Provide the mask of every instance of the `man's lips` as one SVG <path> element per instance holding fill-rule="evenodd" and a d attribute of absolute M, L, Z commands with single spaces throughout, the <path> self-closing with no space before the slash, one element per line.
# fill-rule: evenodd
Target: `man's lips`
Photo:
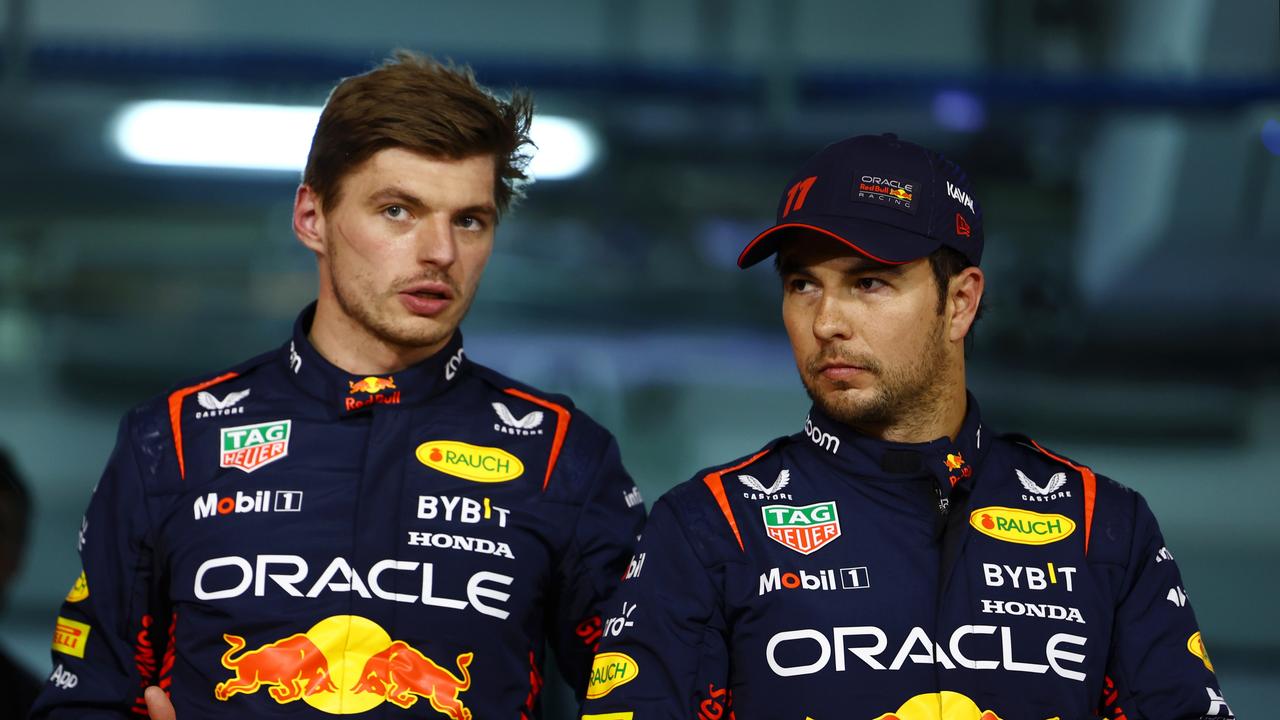
<path fill-rule="evenodd" d="M 832 381 L 851 381 L 874 372 L 868 367 L 845 361 L 829 361 L 818 364 L 817 373 L 821 376 Z"/>
<path fill-rule="evenodd" d="M 852 365 L 834 364 L 826 364 L 821 367 L 820 372 L 823 376 L 833 380 L 841 380 L 850 379 L 867 372 L 866 368 Z"/>
<path fill-rule="evenodd" d="M 400 300 L 407 310 L 416 315 L 427 316 L 434 316 L 440 314 L 453 302 L 455 295 L 451 287 L 447 283 L 433 282 L 425 282 L 412 285 L 402 289 L 398 294 Z"/>
<path fill-rule="evenodd" d="M 443 282 L 431 281 L 419 282 L 401 289 L 400 293 L 430 298 L 451 300 L 454 296 L 454 292 L 449 284 Z"/>

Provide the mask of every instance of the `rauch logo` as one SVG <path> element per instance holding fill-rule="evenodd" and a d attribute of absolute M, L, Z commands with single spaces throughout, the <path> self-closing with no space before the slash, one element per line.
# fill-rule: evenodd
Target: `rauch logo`
<path fill-rule="evenodd" d="M 520 477 L 524 471 L 524 466 L 519 458 L 498 448 L 471 445 L 463 442 L 438 440 L 421 443 L 414 454 L 421 463 L 438 471 L 475 482 L 493 483 L 504 482 Z"/>
<path fill-rule="evenodd" d="M 626 654 L 617 652 L 606 652 L 596 655 L 592 668 L 586 695 L 587 699 L 596 699 L 606 696 L 614 689 L 633 680 L 638 674 L 639 669 L 635 660 Z"/>
<path fill-rule="evenodd" d="M 1059 514 L 1043 514 L 1027 510 L 997 506 L 989 506 L 972 511 L 969 524 L 981 533 L 1002 541 L 1032 545 L 1042 545 L 1052 543 L 1070 536 L 1076 527 L 1074 521 L 1067 517 Z"/>

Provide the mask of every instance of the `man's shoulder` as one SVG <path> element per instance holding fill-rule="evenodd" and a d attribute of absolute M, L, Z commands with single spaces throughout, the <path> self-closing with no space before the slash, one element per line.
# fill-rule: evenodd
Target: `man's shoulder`
<path fill-rule="evenodd" d="M 1029 509 L 1039 512 L 1052 512 L 1067 515 L 1082 528 L 1087 555 L 1094 561 L 1126 562 L 1129 545 L 1141 522 L 1145 502 L 1137 491 L 1112 479 L 1087 463 L 1021 434 L 1005 434 L 998 437 L 993 450 L 1007 466 L 1008 476 L 1002 480 L 1011 484 Z"/>
<path fill-rule="evenodd" d="M 668 494 L 672 496 L 673 501 L 705 502 L 712 499 L 718 503 L 718 496 L 724 494 L 724 482 L 726 477 L 771 469 L 781 462 L 779 451 L 784 444 L 790 441 L 790 437 L 780 437 L 769 441 L 756 450 L 728 461 L 702 468 L 689 479 L 673 488 Z"/>
<path fill-rule="evenodd" d="M 1043 474 L 1049 473 L 1046 477 L 1053 478 L 1063 473 L 1070 477 L 1090 478 L 1095 486 L 1095 492 L 1118 498 L 1136 495 L 1136 491 L 1111 478 L 1094 466 L 1056 448 L 1051 448 L 1027 435 L 1016 433 L 1004 433 L 995 438 L 996 449 L 1014 469 L 1011 481 L 1020 480 L 1031 468 Z"/>
<path fill-rule="evenodd" d="M 281 348 L 274 348 L 228 367 L 217 369 L 178 379 L 172 382 L 161 392 L 144 400 L 133 408 L 136 411 L 167 409 L 174 396 L 186 397 L 197 394 L 200 390 L 217 386 L 236 379 L 252 381 L 259 378 L 263 369 L 281 357 Z"/>
<path fill-rule="evenodd" d="M 184 430 L 190 427 L 190 420 L 242 413 L 246 405 L 244 401 L 263 382 L 277 383 L 266 380 L 264 371 L 281 358 L 281 349 L 277 348 L 253 357 L 230 367 L 178 380 L 163 391 L 132 407 L 125 415 L 122 425 L 127 435 L 121 439 L 130 442 L 143 457 L 160 458 L 171 456 L 181 444 Z"/>
<path fill-rule="evenodd" d="M 572 435 L 574 440 L 583 439 L 590 445 L 607 441 L 613 437 L 602 425 L 575 404 L 571 398 L 564 394 L 549 392 L 512 378 L 484 365 L 469 361 L 470 376 L 485 388 L 486 394 L 497 416 L 498 423 L 515 434 L 539 426 Z"/>
<path fill-rule="evenodd" d="M 227 399 L 218 394 L 227 383 L 239 380 L 240 384 L 251 383 L 262 378 L 262 369 L 280 357 L 280 349 L 276 348 L 250 358 L 233 366 L 180 379 L 172 383 L 163 391 L 148 398 L 130 409 L 129 418 L 136 422 L 155 415 L 167 420 L 171 414 L 181 411 L 189 399 L 199 406 L 209 410 L 215 409 L 218 404 L 239 402 L 236 398 Z M 212 403 L 213 398 L 220 402 Z"/>
<path fill-rule="evenodd" d="M 658 502 L 667 505 L 689 532 L 703 538 L 707 543 L 742 550 L 744 546 L 739 518 L 744 511 L 743 495 L 754 487 L 740 478 L 768 478 L 776 487 L 779 469 L 783 461 L 780 451 L 792 438 L 782 437 L 773 439 L 757 450 L 729 461 L 703 468 L 687 480 L 669 489 Z"/>
<path fill-rule="evenodd" d="M 468 369 L 473 379 L 486 386 L 492 393 L 524 399 L 529 402 L 556 406 L 570 412 L 576 411 L 575 405 L 569 397 L 563 394 L 548 392 L 512 378 L 474 360 L 468 360 Z"/>
<path fill-rule="evenodd" d="M 592 494 L 591 488 L 603 481 L 622 480 L 620 453 L 612 433 L 563 394 L 549 392 L 509 377 L 484 365 L 469 361 L 467 373 L 473 389 L 465 395 L 469 402 L 475 402 L 477 385 L 484 405 L 477 405 L 477 410 L 486 414 L 493 431 L 502 434 L 506 447 L 521 448 L 532 457 L 546 458 L 545 487 L 547 500 L 577 504 Z M 638 498 L 640 493 L 631 485 L 630 490 Z M 628 507 L 635 501 L 628 498 Z"/>

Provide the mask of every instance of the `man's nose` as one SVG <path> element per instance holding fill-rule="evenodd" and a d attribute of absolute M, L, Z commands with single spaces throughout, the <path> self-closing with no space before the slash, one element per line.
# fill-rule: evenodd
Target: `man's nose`
<path fill-rule="evenodd" d="M 839 339 L 849 339 L 852 335 L 852 324 L 846 310 L 837 298 L 827 295 L 822 298 L 813 321 L 813 331 L 816 338 L 825 341 Z"/>
<path fill-rule="evenodd" d="M 452 219 L 448 217 L 433 214 L 428 217 L 427 221 L 420 224 L 415 238 L 418 262 L 425 264 L 431 264 L 443 268 L 451 267 L 457 256 L 457 246 Z"/>

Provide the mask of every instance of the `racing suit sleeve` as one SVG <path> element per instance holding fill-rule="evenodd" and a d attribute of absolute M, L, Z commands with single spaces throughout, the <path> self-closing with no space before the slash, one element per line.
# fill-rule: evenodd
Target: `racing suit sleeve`
<path fill-rule="evenodd" d="M 718 720 L 731 709 L 727 689 L 729 660 L 721 592 L 697 554 L 669 497 L 662 498 L 653 509 L 636 556 L 609 607 L 600 648 L 594 660 L 582 717 L 586 720 L 624 719 L 651 720 L 697 717 L 701 720 Z"/>
<path fill-rule="evenodd" d="M 1229 719 L 1234 717 L 1222 694 L 1177 567 L 1164 542 L 1157 523 L 1144 498 L 1137 496 L 1133 541 L 1128 565 L 1129 569 L 1117 607 L 1101 712 L 1109 720 Z"/>
<path fill-rule="evenodd" d="M 52 649 L 53 672 L 44 686 L 32 710 L 31 718 L 122 718 L 146 714 L 142 696 L 145 686 L 158 681 L 157 651 L 167 634 L 169 617 L 157 618 L 147 504 L 130 419 L 122 421 L 115 448 L 105 471 L 94 490 L 80 528 L 78 542 L 83 571 L 61 607 L 55 625 Z"/>
<path fill-rule="evenodd" d="M 580 699 L 586 687 L 591 658 L 600 636 L 600 617 L 606 600 L 614 591 L 632 554 L 645 517 L 645 509 L 632 479 L 623 466 L 616 440 L 600 429 L 607 441 L 600 443 L 602 450 L 588 479 L 589 495 L 579 510 L 569 550 L 560 565 L 552 592 L 549 636 L 561 673 L 573 689 L 576 698 Z"/>

